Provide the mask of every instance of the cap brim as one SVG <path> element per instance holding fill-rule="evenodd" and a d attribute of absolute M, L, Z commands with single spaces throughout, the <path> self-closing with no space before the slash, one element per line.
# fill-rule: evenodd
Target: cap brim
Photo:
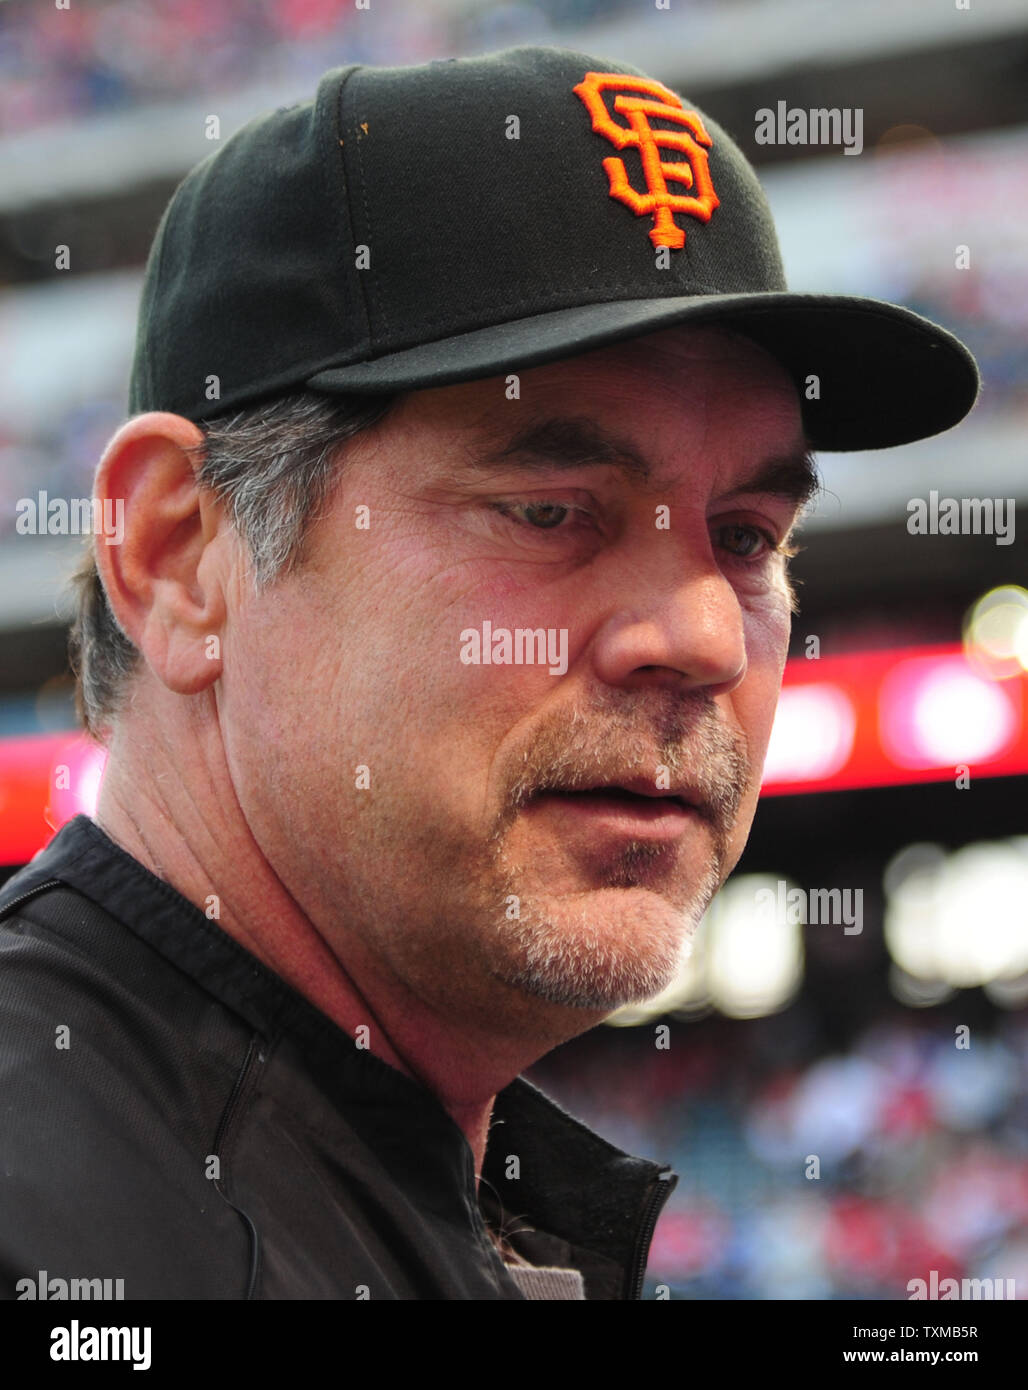
<path fill-rule="evenodd" d="M 908 309 L 874 299 L 781 292 L 636 300 L 580 306 L 546 313 L 445 338 L 363 362 L 320 370 L 305 383 L 319 391 L 378 393 L 433 388 L 534 367 L 685 322 L 714 322 L 752 339 L 785 367 L 797 386 L 808 440 L 813 448 L 832 452 L 892 447 L 937 434 L 961 421 L 975 404 L 980 385 L 979 371 L 969 350 L 951 333 Z M 808 378 L 817 377 L 817 399 L 808 399 Z"/>

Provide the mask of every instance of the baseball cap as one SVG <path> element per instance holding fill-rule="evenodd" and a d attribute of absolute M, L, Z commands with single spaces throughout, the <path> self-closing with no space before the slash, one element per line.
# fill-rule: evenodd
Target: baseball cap
<path fill-rule="evenodd" d="M 130 390 L 129 413 L 166 409 L 197 421 L 304 386 L 325 393 L 396 393 L 512 373 L 682 323 L 713 324 L 745 335 L 780 361 L 797 385 L 808 439 L 814 448 L 839 451 L 888 447 L 939 433 L 963 419 L 978 397 L 979 375 L 971 352 L 949 332 L 907 308 L 860 296 L 788 292 L 769 204 L 749 162 L 719 123 L 670 88 L 625 63 L 557 48 L 521 46 L 486 55 L 399 67 L 341 66 L 322 76 L 313 99 L 255 118 L 185 176 L 162 216 L 145 272 Z"/>

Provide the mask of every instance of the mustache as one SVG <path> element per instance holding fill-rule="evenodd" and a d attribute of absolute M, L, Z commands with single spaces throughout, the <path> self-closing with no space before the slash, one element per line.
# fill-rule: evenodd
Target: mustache
<path fill-rule="evenodd" d="M 658 767 L 666 769 L 667 794 L 684 794 L 720 836 L 727 836 L 734 824 L 752 770 L 745 734 L 724 723 L 712 698 L 700 691 L 685 697 L 670 691 L 610 691 L 583 707 L 580 703 L 554 713 L 534 730 L 531 746 L 511 755 L 503 773 L 509 820 L 527 804 L 546 791 L 576 791 L 603 785 L 618 785 L 644 778 L 656 784 Z"/>

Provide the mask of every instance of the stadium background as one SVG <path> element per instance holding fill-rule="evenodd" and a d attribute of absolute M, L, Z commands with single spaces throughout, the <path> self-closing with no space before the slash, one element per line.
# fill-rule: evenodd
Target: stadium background
<path fill-rule="evenodd" d="M 67 581 L 82 540 L 15 531 L 18 498 L 87 496 L 103 444 L 122 420 L 141 268 L 159 216 L 179 177 L 211 149 L 205 118 L 218 115 L 222 140 L 258 111 L 307 97 L 325 68 L 350 61 L 392 65 L 547 41 L 637 64 L 713 114 L 757 165 L 773 205 L 792 289 L 861 292 L 906 303 L 958 332 L 980 359 L 986 388 L 972 418 L 942 438 L 878 454 L 819 456 L 827 492 L 803 529 L 796 573 L 801 605 L 761 803 L 744 858 L 711 909 L 674 989 L 555 1051 L 527 1074 L 617 1144 L 673 1164 L 681 1180 L 657 1228 L 645 1297 L 665 1283 L 675 1298 L 905 1298 L 911 1278 L 1010 1277 L 1028 1297 L 1028 815 L 1028 615 L 1023 539 L 1003 546 L 991 535 L 910 535 L 907 502 L 930 496 L 1014 498 L 1022 538 L 1028 487 L 1028 24 L 1022 0 L 958 7 L 956 0 L 675 0 L 666 11 L 636 0 L 562 0 L 491 4 L 478 0 L 284 0 L 8 1 L 0 5 L 0 870 L 4 878 L 96 793 L 98 762 L 77 740 L 66 659 Z M 787 106 L 863 108 L 864 151 L 754 143 L 756 110 Z M 863 890 L 863 929 L 760 917 L 757 890 Z M 70 247 L 70 268 L 55 268 L 57 246 Z"/>

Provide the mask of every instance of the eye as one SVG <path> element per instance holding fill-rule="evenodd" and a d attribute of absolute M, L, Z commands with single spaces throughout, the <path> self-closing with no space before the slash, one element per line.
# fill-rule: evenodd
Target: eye
<path fill-rule="evenodd" d="M 583 509 L 566 504 L 544 500 L 540 501 L 512 502 L 498 502 L 492 504 L 493 508 L 506 518 L 514 520 L 515 524 L 538 530 L 570 529 L 560 525 L 567 517 L 576 513 L 583 517 L 588 515 Z M 520 512 L 525 513 L 525 520 L 520 520 L 514 514 Z"/>
<path fill-rule="evenodd" d="M 716 527 L 717 536 L 724 538 L 721 543 L 726 545 L 733 557 L 742 562 L 754 564 L 764 560 L 769 554 L 778 553 L 783 550 L 772 533 L 762 528 L 737 524 L 729 524 Z M 733 542 L 740 542 L 742 549 L 735 549 Z M 765 544 L 763 548 L 759 547 L 762 540 Z"/>

